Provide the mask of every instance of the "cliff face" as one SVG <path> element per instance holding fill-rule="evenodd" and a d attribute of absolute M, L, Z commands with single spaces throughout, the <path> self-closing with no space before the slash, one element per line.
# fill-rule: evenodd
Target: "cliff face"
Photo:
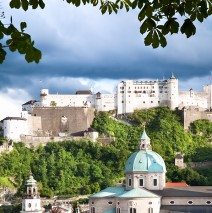
<path fill-rule="evenodd" d="M 91 125 L 94 118 L 94 108 L 71 107 L 34 107 L 32 111 L 32 115 L 41 117 L 41 124 L 43 132 L 51 136 L 58 136 L 60 132 L 61 133 L 66 133 L 71 134 L 76 133 L 87 130 L 90 126 Z"/>

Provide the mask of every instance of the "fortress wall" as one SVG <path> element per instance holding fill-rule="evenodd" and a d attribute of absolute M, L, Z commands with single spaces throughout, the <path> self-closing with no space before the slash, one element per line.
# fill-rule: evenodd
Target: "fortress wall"
<path fill-rule="evenodd" d="M 42 145 L 44 146 L 48 144 L 46 143 L 52 142 L 56 142 L 73 141 L 81 141 L 86 140 L 86 141 L 89 139 L 82 137 L 43 137 L 27 135 L 21 135 L 21 140 L 25 145 L 25 146 L 29 148 L 34 147 L 39 147 L 37 146 Z"/>
<path fill-rule="evenodd" d="M 190 108 L 188 109 L 184 109 L 182 113 L 183 113 L 183 119 L 184 125 L 184 129 L 188 129 L 190 125 L 190 123 L 191 123 L 196 120 L 203 119 L 204 119 L 208 120 L 212 122 L 212 110 L 211 112 L 209 111 L 205 112 L 207 111 L 199 111 L 198 109 Z"/>
<path fill-rule="evenodd" d="M 32 114 L 35 116 L 40 116 L 41 118 L 42 128 L 43 132 L 48 132 L 50 136 L 57 136 L 62 132 L 70 134 L 79 132 L 87 130 L 90 126 L 91 125 L 94 118 L 94 108 L 71 107 L 34 107 L 33 110 Z"/>
<path fill-rule="evenodd" d="M 37 132 L 41 130 L 42 130 L 41 117 L 37 116 L 29 116 L 28 119 L 28 124 L 29 134 L 32 135 L 37 135 Z"/>
<path fill-rule="evenodd" d="M 180 91 L 179 94 L 179 106 L 183 107 L 186 106 L 196 106 L 206 109 L 208 108 L 207 99 L 207 94 L 203 92 L 186 91 Z"/>

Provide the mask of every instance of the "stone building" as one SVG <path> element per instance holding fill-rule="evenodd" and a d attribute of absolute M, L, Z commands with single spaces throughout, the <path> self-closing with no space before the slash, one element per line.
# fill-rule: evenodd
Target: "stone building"
<path fill-rule="evenodd" d="M 121 81 L 117 86 L 115 94 L 103 94 L 98 91 L 95 95 L 89 90 L 77 91 L 76 94 L 50 94 L 48 89 L 42 89 L 40 92 L 40 101 L 33 100 L 29 101 L 22 105 L 22 109 L 24 109 L 31 113 L 33 108 L 37 106 L 46 107 L 92 107 L 98 111 L 104 111 L 117 110 L 117 114 L 131 113 L 138 109 L 146 109 L 156 107 L 166 106 L 173 110 L 173 109 L 177 108 L 181 109 L 184 107 L 190 107 L 190 106 L 199 108 L 202 111 L 208 110 L 210 111 L 212 107 L 212 86 L 211 84 L 203 86 L 203 91 L 197 92 L 192 89 L 188 91 L 180 91 L 178 87 L 178 79 L 172 74 L 169 79 L 150 81 L 139 81 L 129 80 Z"/>
<path fill-rule="evenodd" d="M 117 114 L 131 113 L 135 110 L 152 108 L 154 107 L 167 106 L 172 110 L 176 108 L 182 109 L 184 107 L 188 107 L 190 106 L 199 108 L 201 111 L 210 110 L 212 105 L 212 85 L 205 85 L 202 92 L 197 92 L 192 89 L 188 91 L 180 91 L 178 87 L 178 79 L 175 78 L 173 74 L 168 80 L 156 81 L 136 81 L 130 80 L 122 81 L 118 84 L 117 89 Z"/>
<path fill-rule="evenodd" d="M 212 186 L 189 186 L 184 183 L 165 183 L 166 166 L 162 157 L 151 149 L 150 139 L 149 138 L 144 130 L 139 142 L 138 151 L 132 154 L 127 160 L 125 168 L 125 186 L 121 187 L 109 187 L 89 197 L 89 203 L 90 213 L 164 213 L 207 213 L 212 212 Z"/>

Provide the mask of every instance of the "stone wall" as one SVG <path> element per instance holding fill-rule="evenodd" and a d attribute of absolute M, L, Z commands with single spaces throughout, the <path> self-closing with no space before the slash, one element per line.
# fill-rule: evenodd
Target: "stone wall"
<path fill-rule="evenodd" d="M 91 140 L 85 137 L 43 137 L 37 136 L 25 135 L 21 135 L 21 140 L 25 145 L 25 146 L 29 148 L 32 147 L 37 147 L 40 145 L 46 146 L 45 145 L 50 142 L 55 142 L 72 141 L 86 141 Z"/>
<path fill-rule="evenodd" d="M 61 133 L 71 134 L 76 133 L 87 130 L 90 126 L 91 125 L 94 118 L 94 108 L 71 107 L 34 107 L 32 111 L 32 115 L 35 116 L 41 117 L 41 123 L 43 132 L 49 136 L 58 136 L 60 132 Z"/>
<path fill-rule="evenodd" d="M 200 109 L 198 108 L 191 107 L 187 108 L 184 108 L 182 111 L 182 115 L 183 119 L 184 129 L 188 129 L 190 125 L 190 123 L 191 123 L 196 120 L 202 119 L 206 119 L 212 122 L 212 111 L 200 111 Z"/>

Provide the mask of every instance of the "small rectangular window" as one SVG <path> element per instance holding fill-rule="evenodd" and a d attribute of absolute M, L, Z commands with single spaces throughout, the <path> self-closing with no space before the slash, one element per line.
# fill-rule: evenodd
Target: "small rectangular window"
<path fill-rule="evenodd" d="M 129 178 L 128 181 L 128 186 L 131 186 L 132 182 L 131 183 L 131 178 Z"/>
<path fill-rule="evenodd" d="M 139 186 L 143 186 L 144 185 L 143 180 L 144 179 L 140 179 L 139 182 Z"/>
<path fill-rule="evenodd" d="M 153 179 L 153 185 L 156 186 L 157 186 L 157 179 Z"/>

